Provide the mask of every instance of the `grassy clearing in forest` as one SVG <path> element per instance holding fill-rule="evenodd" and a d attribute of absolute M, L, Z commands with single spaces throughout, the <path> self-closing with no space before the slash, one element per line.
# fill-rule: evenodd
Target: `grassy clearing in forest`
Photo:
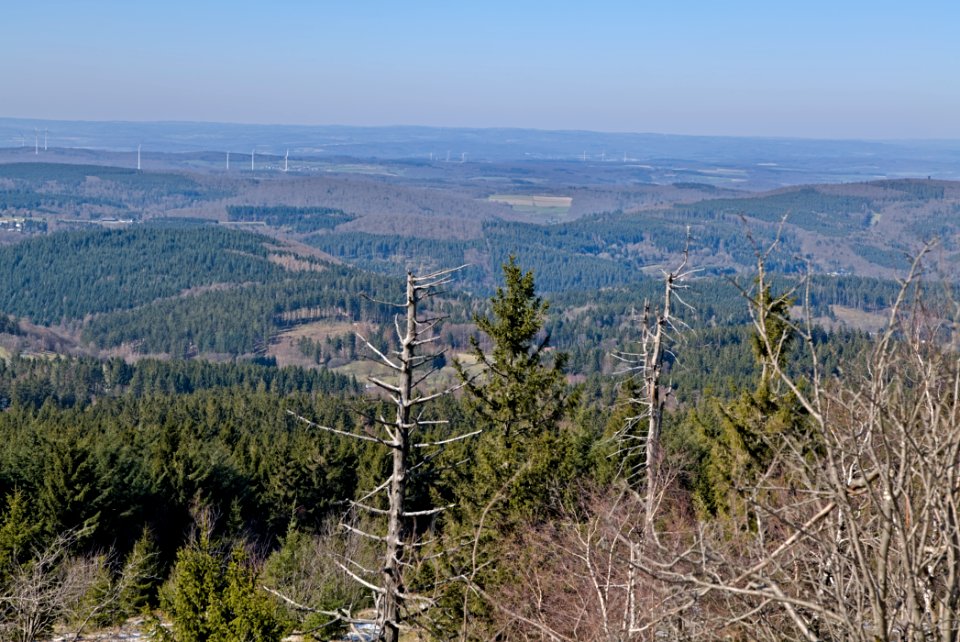
<path fill-rule="evenodd" d="M 889 312 L 869 312 L 835 304 L 830 306 L 831 311 L 834 317 L 845 326 L 849 328 L 870 332 L 877 332 L 886 327 L 889 321 Z"/>
<path fill-rule="evenodd" d="M 353 334 L 358 331 L 362 334 L 369 332 L 370 328 L 365 324 L 348 321 L 321 320 L 297 325 L 276 335 L 271 341 L 266 355 L 276 358 L 278 366 L 297 365 L 309 367 L 315 365 L 310 357 L 302 353 L 297 342 L 304 337 L 317 342 L 322 342 L 328 338 Z"/>
<path fill-rule="evenodd" d="M 488 201 L 509 205 L 518 213 L 534 214 L 539 219 L 553 219 L 562 220 L 568 213 L 572 204 L 572 197 L 539 195 L 525 195 L 495 194 L 488 197 Z"/>

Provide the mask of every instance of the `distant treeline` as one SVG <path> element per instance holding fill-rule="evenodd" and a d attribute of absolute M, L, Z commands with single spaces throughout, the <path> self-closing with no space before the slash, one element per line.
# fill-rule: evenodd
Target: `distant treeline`
<path fill-rule="evenodd" d="M 792 224 L 807 230 L 830 236 L 837 236 L 868 227 L 873 199 L 863 197 L 828 194 L 811 187 L 757 198 L 723 199 L 706 200 L 692 204 L 675 206 L 678 210 L 701 219 L 708 220 L 731 215 L 736 216 L 741 215 L 771 223 L 777 223 L 786 218 Z"/>
<path fill-rule="evenodd" d="M 113 310 L 131 308 L 193 288 L 221 283 L 240 283 L 275 279 L 285 271 L 268 260 L 263 237 L 215 227 L 195 229 L 165 229 L 139 226 L 124 230 L 99 230 L 65 233 L 32 238 L 13 245 L 0 247 L 0 310 L 43 324 L 50 324 Z"/>
<path fill-rule="evenodd" d="M 399 292 L 397 283 L 375 274 L 365 273 L 352 268 L 330 266 L 326 271 L 290 274 L 289 278 L 229 289 L 209 291 L 183 297 L 162 300 L 137 308 L 95 317 L 84 328 L 84 338 L 100 346 L 115 346 L 130 342 L 142 353 L 166 353 L 177 356 L 187 356 L 201 352 L 240 354 L 262 351 L 276 331 L 293 324 L 284 318 L 284 313 L 303 309 L 315 311 L 318 319 L 383 321 L 392 318 L 393 307 L 377 302 L 394 300 Z M 362 296 L 365 291 L 380 294 L 376 300 Z"/>
<path fill-rule="evenodd" d="M 162 205 L 183 206 L 206 199 L 219 198 L 229 195 L 219 189 L 213 189 L 182 173 L 142 172 L 132 168 L 51 163 L 13 163 L 0 165 L 0 178 L 13 182 L 12 188 L 0 190 L 0 212 L 10 209 L 29 209 L 38 212 L 74 216 L 99 216 L 107 212 L 116 215 L 137 215 L 144 208 Z"/>
<path fill-rule="evenodd" d="M 548 225 L 502 221 L 484 221 L 480 239 L 456 240 L 350 232 L 318 234 L 309 237 L 307 241 L 325 252 L 363 268 L 391 274 L 408 267 L 429 269 L 466 263 L 472 266 L 460 275 L 460 282 L 476 292 L 489 292 L 500 265 L 511 255 L 538 274 L 544 292 L 557 293 L 581 289 L 592 290 L 629 284 L 641 277 L 643 268 L 669 260 L 683 252 L 688 243 L 687 230 L 690 225 L 689 247 L 695 256 L 711 257 L 711 267 L 716 272 L 717 256 L 728 256 L 727 270 L 748 268 L 756 259 L 757 243 L 772 243 L 776 230 L 766 228 L 756 229 L 753 238 L 747 237 L 738 216 L 721 214 L 707 225 L 695 215 L 680 209 L 627 214 L 620 212 L 591 216 L 568 224 Z M 789 252 L 800 249 L 793 237 L 783 233 L 781 241 L 784 251 L 770 258 L 769 269 L 784 272 L 797 272 L 803 264 Z"/>
<path fill-rule="evenodd" d="M 272 227 L 289 229 L 298 233 L 309 233 L 333 228 L 341 224 L 355 219 L 356 217 L 339 209 L 323 207 L 263 206 L 227 206 L 228 220 L 248 222 L 252 221 L 263 222 Z"/>
<path fill-rule="evenodd" d="M 39 408 L 45 404 L 67 407 L 81 406 L 99 399 L 129 395 L 136 397 L 188 394 L 203 390 L 232 388 L 248 391 L 262 390 L 283 396 L 299 393 L 310 394 L 358 394 L 361 388 L 354 378 L 323 369 L 307 369 L 296 367 L 277 368 L 270 360 L 215 363 L 203 360 L 170 360 L 144 359 L 132 364 L 117 358 L 102 360 L 91 358 L 40 358 L 15 355 L 8 360 L 0 359 L 0 410 L 12 406 Z"/>

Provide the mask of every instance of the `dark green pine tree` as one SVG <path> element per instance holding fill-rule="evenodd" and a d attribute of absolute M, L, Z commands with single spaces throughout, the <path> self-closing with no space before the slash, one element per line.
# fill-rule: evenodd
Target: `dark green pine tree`
<path fill-rule="evenodd" d="M 90 438 L 77 437 L 77 430 L 70 433 L 56 436 L 46 443 L 47 451 L 43 469 L 42 485 L 38 493 L 38 508 L 48 535 L 55 535 L 70 529 L 96 527 L 104 497 L 100 487 L 94 459 L 90 450 Z"/>
<path fill-rule="evenodd" d="M 563 373 L 569 356 L 564 353 L 553 353 L 552 363 L 547 362 L 550 334 L 542 332 L 549 304 L 536 294 L 533 271 L 524 273 L 512 255 L 503 267 L 504 286 L 498 288 L 491 302 L 492 316 L 475 316 L 477 326 L 493 344 L 492 352 L 484 350 L 478 338 L 471 337 L 472 354 L 480 370 L 479 374 L 458 361 L 454 365 L 470 393 L 474 408 L 488 424 L 502 434 L 504 445 L 509 446 L 514 438 L 523 438 L 539 432 L 555 430 L 560 420 L 573 404 Z"/>
<path fill-rule="evenodd" d="M 476 338 L 472 338 L 472 365 L 456 361 L 454 365 L 465 384 L 474 423 L 483 431 L 474 442 L 466 443 L 461 451 L 446 453 L 454 460 L 469 460 L 470 464 L 458 469 L 456 480 L 450 480 L 448 499 L 457 506 L 450 514 L 444 529 L 451 549 L 440 575 L 465 578 L 462 585 L 452 585 L 444 598 L 445 612 L 452 616 L 449 627 L 466 627 L 461 632 L 469 639 L 483 639 L 485 615 L 488 607 L 473 588 L 489 589 L 506 579 L 496 562 L 503 557 L 503 546 L 520 525 L 547 519 L 560 491 L 574 487 L 573 480 L 584 472 L 590 444 L 579 432 L 566 428 L 563 420 L 575 404 L 578 396 L 568 387 L 563 370 L 567 355 L 549 350 L 549 336 L 542 331 L 548 304 L 536 295 L 533 272 L 523 272 L 512 257 L 503 267 L 504 283 L 491 300 L 492 315 L 475 317 L 478 328 L 488 336 L 491 347 Z"/>
<path fill-rule="evenodd" d="M 121 620 L 147 612 L 155 603 L 156 591 L 160 575 L 160 557 L 152 533 L 145 527 L 141 535 L 125 558 L 121 576 L 126 580 L 119 588 L 116 609 L 117 619 Z"/>

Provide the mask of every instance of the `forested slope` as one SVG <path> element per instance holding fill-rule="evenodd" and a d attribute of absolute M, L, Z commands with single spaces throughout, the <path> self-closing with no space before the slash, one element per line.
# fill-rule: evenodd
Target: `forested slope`
<path fill-rule="evenodd" d="M 734 198 L 711 198 L 668 206 L 588 214 L 576 220 L 551 224 L 497 220 L 485 221 L 476 237 L 448 239 L 411 230 L 390 236 L 335 229 L 308 236 L 307 241 L 328 253 L 369 269 L 388 272 L 404 266 L 473 263 L 479 268 L 466 277 L 474 288 L 488 288 L 497 268 L 511 253 L 538 271 L 545 291 L 556 292 L 621 285 L 677 260 L 686 247 L 700 268 L 719 274 L 751 270 L 758 252 L 777 239 L 782 251 L 769 259 L 769 269 L 790 274 L 803 271 L 888 278 L 909 267 L 910 260 L 928 241 L 939 240 L 944 259 L 938 266 L 948 278 L 955 278 L 957 215 L 960 210 L 960 186 L 944 181 L 896 180 L 850 185 L 808 186 Z"/>
<path fill-rule="evenodd" d="M 61 233 L 29 239 L 0 249 L 0 311 L 43 325 L 60 324 L 79 329 L 85 339 L 103 348 L 133 343 L 138 351 L 182 355 L 200 352 L 239 354 L 261 351 L 274 333 L 291 322 L 290 312 L 304 311 L 303 317 L 385 321 L 390 309 L 374 302 L 398 291 L 394 281 L 347 267 L 321 262 L 310 257 L 298 257 L 266 237 L 208 225 L 179 227 L 144 225 L 125 230 L 103 230 Z"/>
<path fill-rule="evenodd" d="M 906 315 L 923 290 L 907 289 L 901 325 L 880 336 L 790 325 L 796 280 L 785 276 L 762 282 L 695 278 L 674 282 L 689 307 L 677 305 L 655 381 L 662 417 L 662 468 L 656 471 L 660 493 L 652 519 L 641 501 L 652 474 L 642 466 L 647 409 L 648 368 L 621 374 L 566 378 L 577 361 L 613 350 L 633 364 L 663 295 L 663 280 L 648 279 L 624 289 L 568 293 L 549 302 L 537 296 L 532 275 L 509 263 L 506 283 L 478 313 L 481 330 L 460 356 L 461 392 L 438 396 L 429 374 L 417 393 L 425 406 L 411 421 L 417 436 L 404 489 L 404 590 L 427 605 L 401 622 L 433 640 L 462 634 L 469 640 L 505 629 L 522 638 L 532 630 L 570 639 L 606 639 L 603 630 L 632 631 L 597 603 L 597 586 L 641 625 L 672 633 L 682 626 L 650 606 L 665 600 L 688 628 L 707 638 L 758 630 L 768 638 L 795 630 L 788 607 L 818 583 L 810 576 L 790 575 L 799 567 L 815 570 L 831 563 L 828 550 L 853 525 L 875 532 L 892 523 L 858 489 L 894 469 L 882 467 L 851 482 L 856 503 L 871 519 L 836 510 L 849 484 L 831 487 L 825 465 L 850 461 L 850 427 L 868 428 L 871 457 L 883 450 L 889 424 L 873 423 L 858 391 L 874 385 L 870 368 L 882 367 L 883 387 L 873 387 L 874 400 L 910 426 L 911 441 L 898 441 L 897 457 L 912 457 L 913 446 L 956 437 L 944 421 L 952 388 L 923 377 L 949 378 L 949 347 L 942 334 L 922 335 L 923 319 Z M 78 583 L 74 597 L 52 598 L 42 634 L 111 623 L 144 609 L 158 609 L 181 631 L 202 611 L 186 595 L 244 613 L 268 641 L 292 630 L 314 630 L 320 638 L 341 635 L 345 621 L 378 603 L 353 580 L 379 563 L 382 517 L 392 508 L 379 491 L 395 460 L 391 443 L 376 436 L 396 408 L 344 376 L 258 364 L 15 357 L 0 360 L 0 492 L 7 504 L 0 520 L 0 580 L 10 596 L 29 585 L 31 564 L 60 550 L 50 573 L 99 567 L 99 583 Z M 810 283 L 811 316 L 845 303 L 888 308 L 901 290 L 887 281 L 823 278 Z M 737 577 L 760 564 L 781 590 L 743 595 Z M 847 520 L 823 536 L 796 526 L 820 514 Z M 880 613 L 869 621 L 829 622 L 831 631 L 872 629 L 893 621 Z M 425 328 L 443 310 L 474 303 L 440 297 L 424 311 Z M 695 609 L 686 604 L 708 580 L 729 599 L 703 599 Z M 933 404 L 939 419 L 934 433 L 908 413 Z M 940 519 L 930 512 L 941 496 L 931 485 L 916 519 Z M 9 615 L 0 625 L 15 630 L 18 597 L 1 597 Z M 944 365 L 923 376 L 909 355 Z M 834 596 L 822 595 L 808 604 L 832 614 Z M 342 615 L 332 623 L 290 601 Z M 577 348 L 569 358 L 550 345 L 555 339 Z M 845 577 L 859 580 L 872 566 L 844 570 Z M 907 563 L 899 549 L 885 555 L 902 569 Z M 935 448 L 927 453 L 930 466 L 947 462 Z M 926 402 L 911 407 L 917 381 Z M 148 570 L 131 565 L 140 555 L 152 561 Z M 769 554 L 768 540 L 792 555 Z M 925 487 L 918 481 L 897 491 L 914 493 Z M 115 551 L 111 563 L 95 556 L 108 548 Z M 77 619 L 96 605 L 97 619 Z M 230 631 L 229 619 L 209 626 Z M 937 600 L 952 599 L 936 586 Z M 119 590 L 133 577 L 136 589 Z"/>
<path fill-rule="evenodd" d="M 0 260 L 0 635 L 32 640 L 113 623 L 141 612 L 163 615 L 180 638 L 203 615 L 225 640 L 256 630 L 263 641 L 296 630 L 333 638 L 366 609 L 381 609 L 388 589 L 408 605 L 391 616 L 428 639 L 640 639 L 653 638 L 882 639 L 951 636 L 960 606 L 956 512 L 958 432 L 954 302 L 960 186 L 942 181 L 903 180 L 793 188 L 753 195 L 678 184 L 673 202 L 655 202 L 662 190 L 630 187 L 619 210 L 599 213 L 580 203 L 537 210 L 537 192 L 568 198 L 527 178 L 450 190 L 450 182 L 412 186 L 401 179 L 153 174 L 103 167 L 0 166 L 0 213 L 10 220 Z M 430 296 L 404 300 L 403 272 L 425 273 L 464 264 Z M 11 232 L 23 216 L 49 223 L 106 227 L 40 234 L 40 226 Z M 941 239 L 904 286 L 885 277 L 900 275 L 933 236 Z M 298 367 L 276 367 L 282 347 L 295 348 Z M 44 619 L 31 621 L 24 605 L 43 602 Z M 292 241 L 306 242 L 344 262 L 332 263 Z M 581 184 L 571 199 L 604 201 Z M 40 585 L 64 590 L 27 598 Z M 662 312 L 668 283 L 673 307 Z"/>

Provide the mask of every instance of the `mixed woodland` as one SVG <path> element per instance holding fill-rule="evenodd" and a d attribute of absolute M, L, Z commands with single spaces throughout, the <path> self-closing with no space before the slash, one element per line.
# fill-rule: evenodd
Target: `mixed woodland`
<path fill-rule="evenodd" d="M 690 184 L 649 191 L 669 201 L 541 220 L 470 190 L 423 197 L 439 187 L 304 176 L 301 198 L 284 198 L 297 178 L 235 180 L 209 174 L 149 174 L 104 166 L 0 165 L 0 217 L 28 217 L 48 225 L 7 235 L 0 257 L 0 639 L 72 639 L 132 623 L 151 639 L 179 642 L 300 639 L 471 640 L 955 640 L 960 633 L 960 372 L 956 346 L 955 223 L 960 186 L 940 181 L 894 181 L 789 189 L 757 195 Z M 373 220 L 392 194 L 407 211 L 378 233 Z M 416 233 L 432 205 L 457 202 L 435 216 L 442 231 Z M 477 218 L 462 216 L 470 201 L 479 204 Z"/>

